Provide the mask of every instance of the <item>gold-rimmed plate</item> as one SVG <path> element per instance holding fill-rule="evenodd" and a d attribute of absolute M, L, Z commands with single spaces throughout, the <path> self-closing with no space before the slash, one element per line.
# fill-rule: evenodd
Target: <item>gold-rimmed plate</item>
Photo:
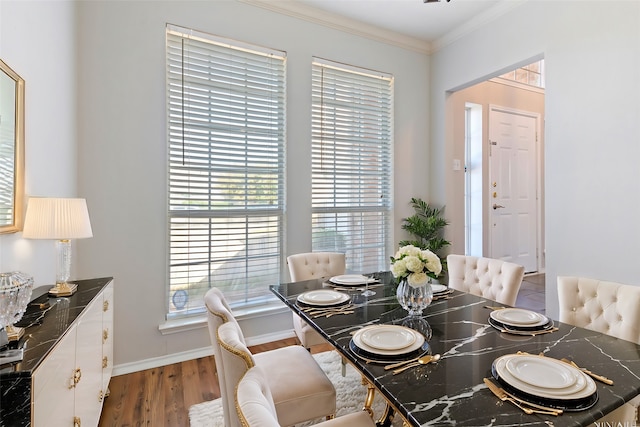
<path fill-rule="evenodd" d="M 344 275 L 332 276 L 329 280 L 331 283 L 344 286 L 359 286 L 364 285 L 368 283 L 373 283 L 377 280 L 363 275 L 355 274 L 348 274 Z"/>
<path fill-rule="evenodd" d="M 360 335 L 362 342 L 371 347 L 380 350 L 399 350 L 404 349 L 415 343 L 419 334 L 413 330 L 402 326 L 394 325 L 377 325 L 377 326 L 369 328 Z"/>
<path fill-rule="evenodd" d="M 330 289 L 319 289 L 310 291 L 300 294 L 297 298 L 298 301 L 309 306 L 321 306 L 319 307 L 338 305 L 350 300 L 350 295 Z"/>
<path fill-rule="evenodd" d="M 378 328 L 382 325 L 372 325 L 363 328 L 354 334 L 352 339 L 355 345 L 366 352 L 372 354 L 386 356 L 395 356 L 413 352 L 419 349 L 425 343 L 425 337 L 420 333 L 407 327 L 397 326 L 398 327 L 405 328 L 415 334 L 415 340 L 409 345 L 402 348 L 390 349 L 381 349 L 370 346 L 362 340 L 362 336 L 372 329 Z"/>
<path fill-rule="evenodd" d="M 491 318 L 505 325 L 519 327 L 535 327 L 542 326 L 548 323 L 549 319 L 545 316 L 539 313 L 529 310 L 518 308 L 506 308 L 499 310 L 495 310 L 490 313 Z"/>
<path fill-rule="evenodd" d="M 512 359 L 526 356 L 510 354 L 500 357 L 494 361 L 494 368 L 499 378 L 514 388 L 531 395 L 549 399 L 566 400 L 575 400 L 587 398 L 596 392 L 596 383 L 585 374 L 569 365 L 556 359 L 542 356 L 528 355 L 527 361 L 537 357 L 537 363 L 520 366 L 515 376 L 507 367 L 507 363 Z M 575 376 L 575 381 L 568 380 L 566 387 L 558 388 L 556 380 L 549 379 L 551 375 L 556 374 L 565 369 L 569 376 Z"/>

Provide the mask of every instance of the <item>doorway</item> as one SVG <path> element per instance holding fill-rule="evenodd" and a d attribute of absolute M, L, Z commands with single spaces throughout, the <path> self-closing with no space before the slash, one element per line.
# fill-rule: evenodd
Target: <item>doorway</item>
<path fill-rule="evenodd" d="M 453 147 L 454 160 L 457 152 L 464 155 L 464 183 L 457 181 L 464 186 L 464 250 L 467 255 L 497 258 L 524 265 L 527 273 L 544 272 L 544 175 L 543 155 L 544 147 L 544 89 L 514 88 L 498 79 L 491 79 L 484 82 L 452 93 L 452 104 L 454 110 L 463 106 L 464 112 L 457 110 L 456 114 L 464 114 L 464 150 Z"/>

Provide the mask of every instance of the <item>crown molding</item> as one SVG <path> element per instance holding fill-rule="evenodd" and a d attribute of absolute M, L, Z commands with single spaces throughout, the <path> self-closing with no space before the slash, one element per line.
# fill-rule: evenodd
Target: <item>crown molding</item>
<path fill-rule="evenodd" d="M 454 29 L 432 43 L 432 47 L 431 54 L 453 43 L 463 37 L 471 33 L 502 16 L 530 0 L 502 0 L 502 1 Z"/>
<path fill-rule="evenodd" d="M 289 16 L 341 31 L 399 47 L 421 53 L 428 54 L 432 52 L 432 43 L 404 35 L 372 25 L 367 24 L 339 15 L 320 10 L 297 2 L 275 2 L 267 0 L 236 0 L 242 3 L 262 8 L 270 11 Z"/>
<path fill-rule="evenodd" d="M 270 0 L 236 0 L 245 4 L 262 8 L 277 13 L 289 16 L 348 33 L 425 54 L 431 54 L 451 44 L 530 0 L 503 0 L 470 20 L 462 24 L 433 42 L 429 42 L 371 25 L 336 14 L 330 13 L 295 1 L 277 2 Z"/>

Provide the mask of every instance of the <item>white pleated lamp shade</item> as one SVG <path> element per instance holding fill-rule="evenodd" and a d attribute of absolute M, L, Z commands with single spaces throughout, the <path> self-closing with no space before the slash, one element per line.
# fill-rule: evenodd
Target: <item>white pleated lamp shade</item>
<path fill-rule="evenodd" d="M 89 238 L 93 236 L 86 201 L 82 198 L 47 198 L 31 197 L 28 202 L 23 231 L 23 237 L 31 239 L 46 239 L 59 240 Z"/>

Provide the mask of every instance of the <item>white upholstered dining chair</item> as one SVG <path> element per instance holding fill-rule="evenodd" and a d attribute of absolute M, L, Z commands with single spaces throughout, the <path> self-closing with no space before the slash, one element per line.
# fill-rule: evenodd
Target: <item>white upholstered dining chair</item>
<path fill-rule="evenodd" d="M 279 423 L 285 427 L 320 417 L 333 417 L 336 407 L 334 386 L 309 352 L 300 346 L 294 345 L 261 352 L 254 355 L 248 350 L 242 331 L 222 293 L 217 288 L 211 288 L 205 295 L 205 301 L 209 331 L 213 349 L 222 402 L 225 427 L 241 426 L 236 412 L 234 397 L 235 389 L 244 372 L 253 366 L 260 366 L 266 373 L 267 379 L 275 404 Z"/>
<path fill-rule="evenodd" d="M 496 259 L 450 254 L 447 258 L 447 264 L 449 280 L 448 287 L 469 293 L 514 307 L 524 274 L 524 266 Z"/>
<path fill-rule="evenodd" d="M 242 377 L 251 367 L 258 366 L 265 372 L 265 383 L 274 398 L 275 412 L 279 423 L 284 426 L 288 426 L 321 417 L 333 418 L 336 408 L 336 392 L 333 385 L 312 356 L 300 346 L 291 346 L 253 355 L 247 348 L 241 331 L 237 324 L 229 322 L 218 327 L 218 337 L 226 378 L 226 391 L 232 397 Z"/>
<path fill-rule="evenodd" d="M 559 302 L 559 318 L 561 322 L 588 329 L 640 344 L 640 286 L 634 286 L 588 278 L 568 276 L 558 276 L 557 281 L 557 287 Z M 640 395 L 615 410 L 601 419 L 602 425 L 636 425 L 640 420 Z"/>
<path fill-rule="evenodd" d="M 264 372 L 261 368 L 256 366 L 249 369 L 244 375 L 240 381 L 236 390 L 236 407 L 241 424 L 246 427 L 278 427 L 281 425 L 278 420 L 274 403 Z M 322 427 L 374 427 L 375 424 L 369 414 L 364 411 L 358 411 L 316 424 L 313 426 Z"/>
<path fill-rule="evenodd" d="M 313 252 L 309 253 L 302 253 L 291 255 L 286 258 L 292 282 L 322 278 L 329 278 L 333 276 L 344 274 L 346 269 L 346 258 L 344 253 L 324 252 Z M 292 313 L 293 319 L 294 332 L 303 346 L 308 349 L 315 345 L 326 343 L 325 339 L 302 319 L 296 313 Z"/>

